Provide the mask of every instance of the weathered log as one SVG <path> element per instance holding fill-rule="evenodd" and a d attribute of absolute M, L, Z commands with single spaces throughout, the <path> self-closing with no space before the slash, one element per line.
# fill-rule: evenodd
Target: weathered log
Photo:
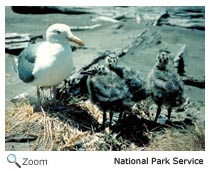
<path fill-rule="evenodd" d="M 174 67 L 178 68 L 177 69 L 177 73 L 181 76 L 181 78 L 185 85 L 194 86 L 200 88 L 205 88 L 205 80 L 199 80 L 189 76 L 186 76 L 185 74 L 184 65 L 185 67 L 184 60 L 184 53 L 186 49 L 186 45 L 184 45 L 186 44 L 182 45 L 179 51 L 178 51 L 176 56 L 175 57 L 173 63 L 174 61 Z"/>
<path fill-rule="evenodd" d="M 173 17 L 177 18 L 178 17 L 188 19 L 192 19 L 203 18 L 204 20 L 205 14 L 203 13 L 198 13 L 186 12 L 188 13 L 184 12 L 172 12 L 174 13 L 170 13 L 171 17 Z"/>
<path fill-rule="evenodd" d="M 29 45 L 29 43 L 35 43 L 37 39 L 41 39 L 44 37 L 41 35 L 32 36 L 31 34 L 26 33 L 22 34 L 16 33 L 6 33 L 5 38 L 5 52 L 8 53 L 15 55 L 19 55 L 19 54 L 23 49 Z"/>
<path fill-rule="evenodd" d="M 96 25 L 88 26 L 73 26 L 71 27 L 71 31 L 81 31 L 94 29 L 102 25 L 100 24 L 94 24 Z"/>
<path fill-rule="evenodd" d="M 29 43 L 27 42 L 23 42 L 25 43 L 18 43 L 11 46 L 7 46 L 6 44 L 5 48 L 5 52 L 13 55 L 19 55 L 24 48 L 28 46 Z"/>
<path fill-rule="evenodd" d="M 31 38 L 31 35 L 27 33 L 22 34 L 16 33 L 6 33 L 5 36 L 5 43 L 8 44 L 14 43 L 25 42 L 29 42 Z"/>
<path fill-rule="evenodd" d="M 164 13 L 159 16 L 158 16 L 153 25 L 156 26 L 166 25 L 182 27 L 190 29 L 195 29 L 204 31 L 205 29 L 205 8 L 201 7 L 185 7 L 181 8 L 169 8 L 167 13 Z"/>
<path fill-rule="evenodd" d="M 137 35 L 134 41 L 129 45 L 125 47 L 118 51 L 113 52 L 105 50 L 107 51 L 104 52 L 99 56 L 93 59 L 88 65 L 84 66 L 81 70 L 86 70 L 92 66 L 93 65 L 97 63 L 101 60 L 105 59 L 107 55 L 108 56 L 110 54 L 114 54 L 118 57 L 121 57 L 125 55 L 132 49 L 138 46 L 142 43 L 143 43 L 144 39 L 142 37 L 146 32 L 148 30 L 144 30 L 144 31 Z"/>
<path fill-rule="evenodd" d="M 172 8 L 169 10 L 170 14 L 172 17 L 176 17 L 177 19 L 177 16 L 185 18 L 205 18 L 205 8 L 203 7 L 197 7 L 199 6 L 194 7 L 190 6 L 192 7 L 188 7 L 174 8 L 176 9 Z"/>
<path fill-rule="evenodd" d="M 114 25 L 110 28 L 117 30 L 122 28 L 123 27 L 125 26 L 123 24 L 119 24 L 115 25 L 117 24 Z"/>
<path fill-rule="evenodd" d="M 204 13 L 205 12 L 205 8 L 202 6 L 189 6 L 187 7 L 188 6 L 184 7 L 178 8 L 177 7 L 176 12 L 180 12 L 187 13 L 185 12 L 199 13 Z"/>
<path fill-rule="evenodd" d="M 86 70 L 92 66 L 93 65 L 97 63 L 101 60 L 105 59 L 107 55 L 111 54 L 111 52 L 110 51 L 106 51 L 99 56 L 94 59 L 87 65 L 82 68 L 82 70 Z"/>
<path fill-rule="evenodd" d="M 190 29 L 195 29 L 204 31 L 205 29 L 205 24 L 203 19 L 188 19 L 172 18 L 167 19 L 169 20 L 161 21 L 161 24 L 170 25 L 168 26 L 173 26 L 184 27 Z"/>
<path fill-rule="evenodd" d="M 184 67 L 185 66 L 184 61 L 184 52 L 186 48 L 186 45 L 183 45 L 180 50 L 175 57 L 173 63 L 175 68 L 176 66 L 177 70 L 177 73 L 181 76 L 183 76 L 185 72 Z"/>
<path fill-rule="evenodd" d="M 192 77 L 186 76 L 185 76 L 181 77 L 181 78 L 185 85 L 193 86 L 204 89 L 205 87 L 205 79 L 203 80 L 199 80 Z"/>
<path fill-rule="evenodd" d="M 104 21 L 114 23 L 118 23 L 119 21 L 113 18 L 104 16 L 99 16 L 91 20 L 94 21 Z"/>
<path fill-rule="evenodd" d="M 127 19 L 127 18 L 124 14 L 122 15 L 118 15 L 114 17 L 112 17 L 116 20 L 120 20 Z"/>
<path fill-rule="evenodd" d="M 157 26 L 161 25 L 161 22 L 162 20 L 167 18 L 171 16 L 168 14 L 168 11 L 166 11 L 158 16 L 153 24 L 153 26 Z"/>
<path fill-rule="evenodd" d="M 155 26 L 168 25 L 173 26 L 184 27 L 190 29 L 196 29 L 204 31 L 205 29 L 205 24 L 204 13 L 185 13 L 181 11 L 179 12 L 175 11 L 177 12 L 172 11 L 174 12 L 170 12 L 170 16 L 169 13 L 164 13 L 162 14 L 158 17 L 157 18 L 153 25 Z"/>

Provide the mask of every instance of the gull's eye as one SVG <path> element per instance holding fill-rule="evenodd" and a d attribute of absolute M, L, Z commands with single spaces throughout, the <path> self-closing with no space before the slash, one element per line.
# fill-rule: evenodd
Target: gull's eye
<path fill-rule="evenodd" d="M 53 31 L 58 34 L 60 34 L 62 32 L 58 30 Z"/>

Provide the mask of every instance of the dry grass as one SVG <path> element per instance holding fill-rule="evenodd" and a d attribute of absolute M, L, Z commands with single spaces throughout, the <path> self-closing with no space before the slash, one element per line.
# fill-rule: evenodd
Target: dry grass
<path fill-rule="evenodd" d="M 165 128 L 159 131 L 146 130 L 150 141 L 149 145 L 141 146 L 128 139 L 123 138 L 117 133 L 112 132 L 108 129 L 102 132 L 95 132 L 96 127 L 102 120 L 102 113 L 90 103 L 88 103 L 81 100 L 67 105 L 61 110 L 52 110 L 48 107 L 44 107 L 40 112 L 33 112 L 32 106 L 26 101 L 20 103 L 6 112 L 6 141 L 11 140 L 16 143 L 25 141 L 25 143 L 32 143 L 33 144 L 29 150 L 59 150 L 63 151 L 68 150 L 83 150 L 92 151 L 96 150 L 99 151 L 118 150 L 122 151 L 129 150 L 178 150 L 205 150 L 205 140 L 204 127 L 200 124 L 195 123 L 194 126 L 189 126 L 185 129 Z M 22 151 L 27 149 L 18 149 Z"/>
<path fill-rule="evenodd" d="M 6 114 L 6 135 L 14 135 L 21 134 L 20 140 L 17 138 L 21 142 L 21 137 L 25 137 L 33 135 L 38 137 L 34 144 L 33 148 L 30 150 L 74 150 L 76 144 L 93 141 L 97 138 L 91 135 L 91 131 L 81 131 L 76 127 L 79 127 L 76 122 L 66 119 L 65 121 L 60 119 L 58 116 L 61 115 L 57 112 L 47 112 L 42 109 L 42 111 L 33 113 L 31 105 L 26 102 L 24 102 L 9 110 Z M 92 147 L 88 147 L 86 148 L 92 149 Z M 81 124 L 83 127 L 86 124 Z"/>
<path fill-rule="evenodd" d="M 174 129 L 176 128 L 168 129 L 164 129 L 163 131 L 156 133 L 155 134 L 148 146 L 144 149 L 148 151 L 154 151 L 152 150 L 159 151 L 200 151 L 205 150 L 205 133 L 203 124 L 194 123 L 194 125 L 193 126 L 189 126 L 185 129 Z"/>

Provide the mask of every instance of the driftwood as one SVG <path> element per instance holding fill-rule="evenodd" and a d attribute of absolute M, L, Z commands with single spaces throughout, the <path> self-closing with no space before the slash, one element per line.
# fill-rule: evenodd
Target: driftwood
<path fill-rule="evenodd" d="M 168 11 L 165 11 L 165 12 L 159 15 L 153 24 L 153 26 L 160 26 L 161 25 L 161 21 L 164 19 L 168 18 L 170 15 L 169 16 Z"/>
<path fill-rule="evenodd" d="M 205 29 L 205 24 L 203 19 L 181 19 L 171 18 L 169 19 L 161 22 L 161 24 L 169 25 L 172 26 L 176 26 L 183 27 L 191 29 L 195 29 L 204 31 Z"/>
<path fill-rule="evenodd" d="M 115 56 L 120 57 L 124 56 L 125 55 L 132 49 L 138 46 L 142 43 L 143 43 L 144 39 L 142 37 L 146 32 L 148 30 L 144 30 L 144 31 L 137 35 L 134 41 L 129 45 L 125 47 L 118 51 L 114 51 L 112 52 L 107 50 L 97 57 L 93 59 L 90 63 L 80 69 L 78 72 L 80 72 L 88 69 L 93 65 L 97 63 L 102 60 L 104 60 L 107 56 L 111 54 L 115 54 Z M 78 74 L 77 72 L 76 75 Z"/>
<path fill-rule="evenodd" d="M 120 22 L 116 19 L 109 17 L 103 16 L 99 16 L 91 20 L 94 21 L 104 21 L 113 23 L 117 23 Z"/>
<path fill-rule="evenodd" d="M 129 18 L 125 16 L 127 15 L 122 14 L 124 15 L 118 15 L 114 17 L 112 17 L 116 20 L 121 20 Z"/>
<path fill-rule="evenodd" d="M 6 33 L 5 38 L 5 43 L 7 44 L 19 42 L 26 42 L 30 41 L 31 37 L 31 35 L 27 33 L 23 34 L 13 33 Z"/>
<path fill-rule="evenodd" d="M 203 80 L 199 80 L 192 77 L 186 76 L 185 76 L 181 77 L 181 78 L 185 85 L 195 86 L 196 87 L 204 89 L 205 87 L 205 79 Z"/>
<path fill-rule="evenodd" d="M 197 7 L 194 7 L 190 6 L 192 7 L 188 7 L 172 8 L 170 10 L 170 14 L 173 16 L 177 16 L 185 18 L 203 18 L 204 20 L 205 16 L 205 8 L 201 6 L 202 7 L 195 6 Z"/>
<path fill-rule="evenodd" d="M 184 63 L 184 54 L 186 47 L 186 45 L 183 45 L 180 50 L 175 57 L 173 63 L 175 68 L 176 66 L 177 70 L 177 73 L 181 76 L 183 76 L 185 72 L 184 67 L 185 66 Z"/>
<path fill-rule="evenodd" d="M 94 29 L 101 26 L 101 24 L 94 24 L 96 25 L 88 26 L 71 26 L 71 31 L 81 31 Z"/>
<path fill-rule="evenodd" d="M 31 35 L 30 34 L 26 34 L 10 33 L 6 33 L 5 38 L 5 51 L 8 53 L 19 53 L 23 49 L 28 46 L 29 43 L 31 39 Z"/>
<path fill-rule="evenodd" d="M 99 56 L 94 59 L 87 65 L 82 68 L 82 70 L 87 70 L 88 69 L 93 65 L 97 63 L 101 60 L 105 59 L 107 55 L 111 54 L 113 52 L 109 51 L 106 51 Z"/>
<path fill-rule="evenodd" d="M 135 40 L 129 45 L 124 48 L 117 53 L 117 56 L 120 57 L 121 57 L 127 54 L 128 52 L 142 44 L 144 41 L 145 40 L 143 36 L 148 30 L 144 30 L 144 31 L 140 33 L 136 36 L 135 35 Z"/>
<path fill-rule="evenodd" d="M 125 26 L 122 24 L 117 24 L 116 26 L 116 24 L 111 27 L 111 28 L 115 30 L 121 29 L 121 28 Z"/>
<path fill-rule="evenodd" d="M 128 17 L 124 14 L 120 14 L 115 16 L 110 17 L 106 16 L 99 16 L 91 20 L 94 21 L 104 21 L 113 23 L 117 23 L 121 21 L 120 20 L 128 19 L 132 17 Z"/>
<path fill-rule="evenodd" d="M 97 63 L 101 60 L 105 59 L 107 55 L 111 54 L 115 54 L 115 56 L 120 57 L 124 56 L 125 55 L 132 49 L 138 46 L 142 43 L 143 43 L 144 39 L 142 37 L 146 32 L 148 30 L 144 30 L 144 31 L 137 35 L 134 41 L 129 45 L 125 47 L 118 51 L 113 52 L 109 51 L 106 51 L 104 52 L 99 56 L 91 61 L 88 65 L 84 66 L 81 70 L 86 70 L 92 66 L 93 65 Z"/>
<path fill-rule="evenodd" d="M 95 13 L 89 8 L 72 7 L 68 7 L 54 6 L 13 6 L 12 9 L 14 12 L 22 14 L 48 14 L 53 13 L 70 14 L 91 14 Z"/>
<path fill-rule="evenodd" d="M 200 79 L 200 80 L 194 78 L 190 76 L 186 76 L 185 74 L 184 65 L 185 67 L 184 60 L 184 53 L 186 49 L 186 45 L 184 44 L 177 53 L 177 55 L 175 57 L 173 63 L 174 61 L 174 67 L 178 68 L 177 69 L 177 73 L 182 77 L 179 78 L 181 78 L 185 85 L 194 86 L 200 88 L 205 88 L 205 80 Z"/>
<path fill-rule="evenodd" d="M 178 8 L 174 10 L 175 9 L 169 9 L 169 11 L 164 13 L 159 16 L 158 16 L 153 25 L 156 26 L 166 25 L 182 27 L 192 29 L 196 29 L 204 31 L 205 29 L 205 9 L 201 7 L 202 8 L 194 7 L 185 7 L 183 8 Z"/>
<path fill-rule="evenodd" d="M 23 34 L 15 33 L 6 33 L 5 38 L 5 52 L 8 53 L 15 55 L 19 55 L 19 54 L 24 48 L 28 46 L 29 43 L 35 43 L 37 39 L 42 39 L 43 37 L 42 35 L 32 36 L 32 35 L 27 33 Z"/>

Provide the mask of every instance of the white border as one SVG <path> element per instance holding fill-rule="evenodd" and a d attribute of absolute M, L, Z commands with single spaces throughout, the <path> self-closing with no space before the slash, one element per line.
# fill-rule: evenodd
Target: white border
<path fill-rule="evenodd" d="M 17 5 L 22 6 L 20 5 L 28 6 L 32 6 L 30 5 L 37 6 L 62 6 L 204 6 L 207 4 L 206 0 L 110 0 L 112 1 L 104 0 L 61 0 L 38 0 L 34 1 L 22 0 L 14 1 L 16 0 L 6 0 L 3 5 L 8 6 Z"/>
<path fill-rule="evenodd" d="M 184 170 L 188 169 L 193 170 L 210 170 L 209 147 L 209 109 L 208 105 L 209 101 L 209 87 L 208 89 L 209 81 L 208 74 L 206 74 L 205 82 L 206 80 L 205 98 L 206 138 L 206 150 L 203 152 L 140 152 L 136 151 L 132 152 L 15 152 L 19 159 L 23 157 L 28 157 L 33 159 L 37 158 L 42 159 L 46 158 L 50 161 L 48 167 L 28 166 L 20 168 L 23 170 L 32 170 L 61 169 L 66 169 L 71 170 L 75 169 L 80 170 L 97 170 L 101 169 L 104 170 L 108 169 L 119 170 L 139 170 L 144 169 L 151 170 L 158 169 L 162 170 L 175 169 Z M 5 2 L 1 1 L 0 12 L 0 32 L 1 30 L 0 39 L 0 55 L 1 59 L 0 64 L 0 96 L 1 94 L 0 103 L 0 131 L 1 129 L 0 138 L 0 170 L 15 170 L 16 167 L 6 161 L 6 157 L 11 152 L 5 151 L 4 141 L 5 109 L 5 60 L 4 55 L 5 49 L 4 43 L 5 37 L 5 6 L 19 5 L 50 6 L 54 5 L 63 6 L 205 6 L 206 16 L 206 28 L 205 35 L 206 39 L 205 46 L 210 44 L 209 39 L 210 38 L 209 31 L 209 26 L 210 22 L 208 17 L 210 9 L 210 3 L 206 0 L 138 0 L 134 1 L 130 0 L 111 0 L 110 2 L 107 0 L 64 0 L 38 0 L 34 1 L 22 0 L 8 0 Z M 113 160 L 114 156 L 124 158 L 122 157 L 141 158 L 147 157 L 172 158 L 176 156 L 183 158 L 204 158 L 204 165 L 200 166 L 193 165 L 189 166 L 185 165 L 181 165 L 177 166 L 173 165 L 168 166 L 166 165 L 137 165 L 133 166 L 131 165 L 121 166 L 113 165 Z M 205 47 L 205 63 L 206 73 L 210 72 L 208 67 L 209 61 L 209 48 Z"/>

